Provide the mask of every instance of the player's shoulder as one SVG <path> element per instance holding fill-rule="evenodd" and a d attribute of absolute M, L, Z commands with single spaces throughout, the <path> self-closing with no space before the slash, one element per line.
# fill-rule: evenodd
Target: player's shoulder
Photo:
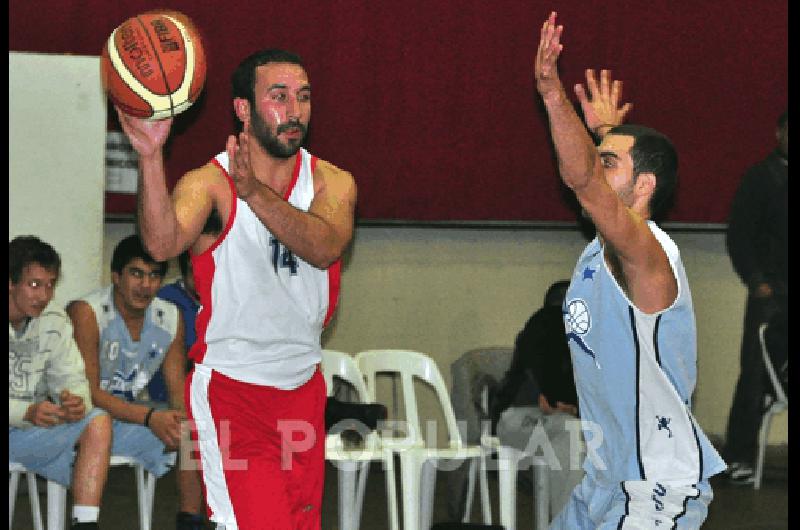
<path fill-rule="evenodd" d="M 317 192 L 325 190 L 335 196 L 346 198 L 350 202 L 354 202 L 357 193 L 355 181 L 351 173 L 338 167 L 331 163 L 322 159 L 318 159 L 315 167 L 314 174 L 315 188 Z"/>
<path fill-rule="evenodd" d="M 113 300 L 113 284 L 100 288 L 85 295 L 79 299 L 71 301 L 67 307 L 67 311 L 75 327 L 85 331 L 89 331 L 96 328 L 98 332 L 106 328 L 118 315 Z"/>
<path fill-rule="evenodd" d="M 197 187 L 216 186 L 227 183 L 227 181 L 224 170 L 212 160 L 200 167 L 190 170 L 181 177 L 179 184 L 186 186 Z"/>
<path fill-rule="evenodd" d="M 202 201 L 207 200 L 217 208 L 222 208 L 222 205 L 228 204 L 231 191 L 231 185 L 223 168 L 212 161 L 202 166 L 191 170 L 184 174 L 176 185 L 174 192 L 175 200 L 182 205 L 184 200 L 190 204 L 195 205 Z"/>
<path fill-rule="evenodd" d="M 353 177 L 351 173 L 339 167 L 328 161 L 321 159 L 317 159 L 315 170 L 315 175 L 319 175 L 327 178 L 340 179 L 351 182 L 353 181 Z"/>

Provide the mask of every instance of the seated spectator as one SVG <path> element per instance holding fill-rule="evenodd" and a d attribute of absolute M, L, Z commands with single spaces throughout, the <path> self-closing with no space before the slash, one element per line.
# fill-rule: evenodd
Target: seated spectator
<path fill-rule="evenodd" d="M 80 352 L 73 338 L 72 327 L 64 311 L 51 301 L 60 272 L 60 257 L 52 246 L 32 236 L 20 236 L 9 242 L 9 461 L 23 464 L 28 470 L 71 489 L 74 502 L 72 511 L 73 529 L 96 529 L 101 498 L 108 472 L 112 432 L 111 417 L 102 409 L 94 407 Z"/>
<path fill-rule="evenodd" d="M 173 457 L 164 451 L 176 451 L 181 443 L 188 443 L 188 430 L 181 426 L 185 416 L 184 393 L 185 363 L 183 318 L 175 304 L 155 298 L 168 266 L 167 262 L 157 263 L 148 255 L 137 235 L 122 240 L 114 250 L 111 266 L 113 284 L 70 303 L 67 310 L 75 329 L 75 338 L 83 356 L 94 402 L 109 412 L 114 419 L 112 454 L 133 457 L 158 478 L 169 470 Z M 205 528 L 202 513 L 202 494 L 199 475 L 193 462 L 182 462 L 177 473 L 180 505 L 176 526 L 179 530 Z M 146 386 L 159 367 L 163 369 L 169 403 L 159 403 L 144 399 Z M 182 457 L 189 451 L 179 451 Z"/>
<path fill-rule="evenodd" d="M 499 386 L 490 393 L 489 408 L 492 423 L 502 444 L 514 447 L 531 455 L 548 457 L 550 448 L 558 462 L 550 462 L 550 511 L 554 516 L 564 507 L 573 489 L 584 476 L 582 466 L 585 448 L 579 433 L 578 402 L 569 350 L 565 333 L 562 307 L 569 281 L 564 280 L 552 284 L 545 295 L 544 305 L 531 316 L 517 337 L 511 364 Z M 534 399 L 535 406 L 509 406 Z M 532 386 L 534 395 L 518 396 L 520 388 L 530 392 Z M 538 429 L 543 429 L 546 439 L 535 434 Z M 531 462 L 529 458 L 520 463 L 520 469 Z"/>

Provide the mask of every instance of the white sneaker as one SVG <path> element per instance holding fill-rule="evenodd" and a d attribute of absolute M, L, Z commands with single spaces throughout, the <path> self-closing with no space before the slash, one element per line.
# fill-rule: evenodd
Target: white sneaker
<path fill-rule="evenodd" d="M 739 462 L 735 462 L 730 464 L 726 472 L 728 478 L 730 483 L 736 485 L 752 485 L 754 482 L 754 471 L 751 465 Z"/>

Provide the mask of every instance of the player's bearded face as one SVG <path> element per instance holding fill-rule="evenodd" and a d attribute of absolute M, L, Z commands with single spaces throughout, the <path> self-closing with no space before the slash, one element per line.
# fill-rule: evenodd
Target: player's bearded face
<path fill-rule="evenodd" d="M 277 158 L 289 158 L 295 155 L 304 142 L 307 135 L 307 127 L 299 121 L 291 120 L 276 126 L 274 133 L 271 127 L 259 114 L 256 110 L 255 106 L 251 106 L 251 118 L 250 122 L 252 134 L 255 136 L 261 146 L 271 155 Z M 299 131 L 300 135 L 296 137 L 290 137 L 283 141 L 279 138 L 281 133 Z"/>

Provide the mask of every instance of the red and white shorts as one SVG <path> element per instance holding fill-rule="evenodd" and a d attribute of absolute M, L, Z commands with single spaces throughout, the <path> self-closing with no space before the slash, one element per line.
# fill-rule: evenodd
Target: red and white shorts
<path fill-rule="evenodd" d="M 198 363 L 186 381 L 187 410 L 194 425 L 192 436 L 201 458 L 201 467 L 209 519 L 229 530 L 303 529 L 319 530 L 325 464 L 324 458 L 325 442 L 324 413 L 326 394 L 324 378 L 318 369 L 309 381 L 296 389 L 288 391 L 234 380 Z"/>

